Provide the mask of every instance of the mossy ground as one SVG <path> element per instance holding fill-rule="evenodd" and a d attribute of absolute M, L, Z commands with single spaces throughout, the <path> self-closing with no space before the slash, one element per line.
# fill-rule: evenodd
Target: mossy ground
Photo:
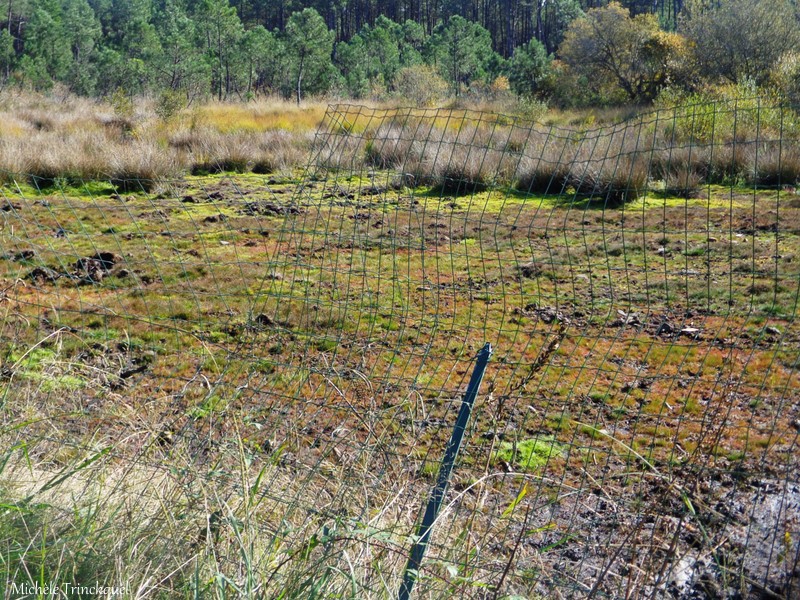
<path fill-rule="evenodd" d="M 687 200 L 655 192 L 614 210 L 586 198 L 525 195 L 506 188 L 453 197 L 428 189 L 391 188 L 389 173 L 310 180 L 298 173 L 275 176 L 225 174 L 186 178 L 155 193 L 122 193 L 102 183 L 46 189 L 7 185 L 2 191 L 0 285 L 3 435 L 46 464 L 66 466 L 86 449 L 108 444 L 119 461 L 141 454 L 143 433 L 149 440 L 148 461 L 170 464 L 179 448 L 205 475 L 238 469 L 231 456 L 246 456 L 249 463 L 306 473 L 315 492 L 346 510 L 347 501 L 332 484 L 353 481 L 367 468 L 375 474 L 374 486 L 426 476 L 442 451 L 476 352 L 488 340 L 496 350 L 464 449 L 456 483 L 483 476 L 503 462 L 521 479 L 534 472 L 552 493 L 594 485 L 623 505 L 631 498 L 629 488 L 715 470 L 782 477 L 797 439 L 800 333 L 796 318 L 800 279 L 800 201 L 793 192 L 709 186 L 701 198 Z M 113 254 L 113 265 L 100 280 L 87 279 L 77 263 L 100 253 Z M 315 502 L 301 492 L 274 510 L 307 510 Z M 514 500 L 518 484 L 490 484 L 502 503 Z M 648 495 L 651 508 L 666 500 Z"/>

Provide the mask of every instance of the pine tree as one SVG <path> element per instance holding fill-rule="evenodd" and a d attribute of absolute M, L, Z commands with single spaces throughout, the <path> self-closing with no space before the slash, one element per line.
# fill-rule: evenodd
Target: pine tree
<path fill-rule="evenodd" d="M 548 55 L 543 44 L 534 39 L 528 43 L 516 48 L 508 64 L 509 80 L 512 90 L 519 95 L 526 97 L 533 96 L 537 91 L 541 82 L 546 78 L 550 68 L 551 59 Z"/>
<path fill-rule="evenodd" d="M 304 95 L 325 92 L 330 84 L 333 68 L 331 57 L 333 48 L 334 36 L 333 32 L 329 31 L 324 21 L 317 11 L 311 8 L 307 8 L 302 11 L 294 13 L 290 18 L 285 29 L 285 41 L 290 71 L 298 105 Z"/>
<path fill-rule="evenodd" d="M 486 77 L 496 56 L 492 49 L 491 38 L 488 31 L 476 23 L 468 21 L 459 15 L 450 18 L 447 23 L 438 27 L 430 39 L 427 52 L 430 59 L 438 65 L 444 77 L 452 84 L 455 95 L 459 95 L 462 87 L 468 86 L 471 81 Z"/>
<path fill-rule="evenodd" d="M 236 90 L 239 76 L 246 77 L 246 59 L 238 52 L 244 33 L 244 29 L 234 8 L 229 5 L 229 0 L 202 0 L 196 12 L 198 32 L 205 47 L 208 63 L 211 69 L 213 90 L 219 101 L 227 98 L 231 92 Z"/>
<path fill-rule="evenodd" d="M 62 7 L 57 0 L 42 0 L 32 12 L 30 20 L 24 30 L 24 55 L 19 67 L 25 80 L 35 88 L 42 89 L 50 87 L 54 81 L 65 79 L 71 64 L 70 44 L 64 24 Z"/>
<path fill-rule="evenodd" d="M 64 28 L 72 55 L 72 59 L 66 81 L 72 90 L 80 94 L 89 95 L 94 92 L 98 75 L 96 63 L 96 55 L 97 46 L 102 34 L 100 23 L 96 18 L 94 12 L 86 0 L 62 0 L 64 13 Z"/>
<path fill-rule="evenodd" d="M 253 94 L 260 93 L 270 94 L 278 90 L 281 86 L 286 58 L 282 42 L 271 32 L 259 25 L 246 32 L 242 40 L 242 55 L 247 59 L 247 76 L 246 93 L 248 97 Z"/>
<path fill-rule="evenodd" d="M 188 99 L 207 94 L 210 88 L 210 69 L 204 57 L 202 49 L 196 42 L 198 37 L 195 24 L 177 0 L 166 0 L 156 19 L 158 36 L 163 40 L 162 51 L 155 62 L 156 80 L 160 88 L 184 92 Z"/>

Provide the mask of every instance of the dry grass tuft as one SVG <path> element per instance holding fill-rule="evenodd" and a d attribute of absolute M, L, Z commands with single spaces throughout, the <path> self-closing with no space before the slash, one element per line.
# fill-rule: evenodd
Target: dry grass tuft
<path fill-rule="evenodd" d="M 750 148 L 748 160 L 749 165 L 748 172 L 748 182 L 764 186 L 779 186 L 786 185 L 795 186 L 800 180 L 800 148 L 795 144 L 777 142 L 768 143 Z"/>
<path fill-rule="evenodd" d="M 574 163 L 567 181 L 570 186 L 574 187 L 576 194 L 602 201 L 607 208 L 616 208 L 627 202 L 635 200 L 645 192 L 648 181 L 648 163 L 643 159 L 625 155 L 613 160 L 606 160 L 599 162 Z"/>
<path fill-rule="evenodd" d="M 154 144 L 146 142 L 139 142 L 128 145 L 117 146 L 110 157 L 107 174 L 108 179 L 121 191 L 128 192 L 150 192 L 160 184 L 180 176 L 184 170 L 185 166 L 179 158 L 174 155 L 164 152 L 162 148 Z"/>
<path fill-rule="evenodd" d="M 666 193 L 688 199 L 691 198 L 699 198 L 702 194 L 702 186 L 704 181 L 704 177 L 692 167 L 688 166 L 671 168 L 665 175 L 664 180 Z"/>
<path fill-rule="evenodd" d="M 69 97 L 62 101 L 38 96 L 7 97 L 0 112 L 0 131 L 3 135 L 0 147 L 0 169 L 3 181 L 26 180 L 41 188 L 99 179 L 111 180 L 120 190 L 131 191 L 151 190 L 161 181 L 180 177 L 188 170 L 194 173 L 243 172 L 250 170 L 260 173 L 284 172 L 305 165 L 311 144 L 311 131 L 322 118 L 323 106 L 314 104 L 299 107 L 267 102 L 247 106 L 211 105 L 188 112 L 166 123 L 158 119 L 153 102 L 139 101 L 122 108 Z M 278 129 L 285 124 L 288 130 Z"/>

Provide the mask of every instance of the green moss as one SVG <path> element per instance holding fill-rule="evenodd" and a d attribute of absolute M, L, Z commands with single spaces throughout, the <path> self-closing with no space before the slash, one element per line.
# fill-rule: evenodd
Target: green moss
<path fill-rule="evenodd" d="M 525 439 L 519 442 L 502 442 L 493 457 L 493 462 L 504 461 L 517 467 L 526 472 L 535 472 L 545 465 L 553 457 L 562 456 L 565 448 L 552 437 L 545 437 Z"/>
<path fill-rule="evenodd" d="M 228 400 L 216 395 L 210 395 L 204 399 L 201 403 L 188 411 L 188 416 L 197 419 L 204 419 L 216 413 L 217 414 L 224 413 L 228 406 Z"/>

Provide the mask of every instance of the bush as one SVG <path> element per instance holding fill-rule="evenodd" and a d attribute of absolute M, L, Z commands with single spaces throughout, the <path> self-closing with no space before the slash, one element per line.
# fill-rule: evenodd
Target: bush
<path fill-rule="evenodd" d="M 171 120 L 179 114 L 186 106 L 186 99 L 184 94 L 178 91 L 167 89 L 160 94 L 157 100 L 155 110 L 156 114 L 161 120 L 166 122 Z"/>
<path fill-rule="evenodd" d="M 400 69 L 394 79 L 394 91 L 399 98 L 406 100 L 417 106 L 430 106 L 440 102 L 448 96 L 449 87 L 447 83 L 432 67 L 425 65 L 416 65 Z"/>
<path fill-rule="evenodd" d="M 774 69 L 770 76 L 770 82 L 789 102 L 792 106 L 796 108 L 800 106 L 800 52 L 789 52 L 783 56 Z"/>
<path fill-rule="evenodd" d="M 793 52 L 800 42 L 800 31 L 797 26 L 794 3 L 787 0 L 729 0 L 721 3 L 699 3 L 687 6 L 681 24 L 682 31 L 690 41 L 702 73 L 711 79 L 720 77 L 737 84 L 751 79 L 759 84 L 765 83 L 777 63 L 788 52 Z"/>

